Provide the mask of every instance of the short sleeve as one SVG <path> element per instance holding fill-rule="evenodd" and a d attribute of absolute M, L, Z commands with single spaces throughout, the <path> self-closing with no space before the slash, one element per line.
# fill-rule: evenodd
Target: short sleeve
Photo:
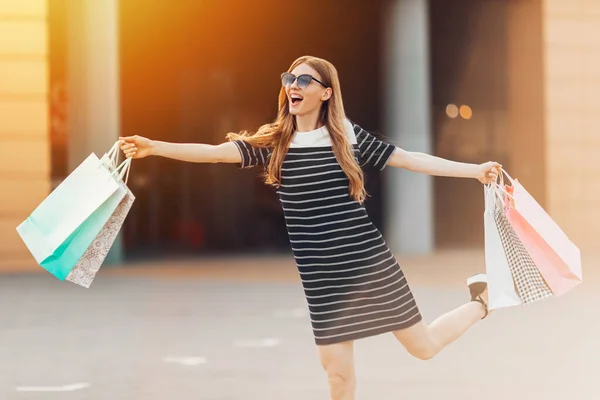
<path fill-rule="evenodd" d="M 368 165 L 381 171 L 385 168 L 396 147 L 392 144 L 387 143 L 377 138 L 360 127 L 359 125 L 353 124 L 354 132 L 356 136 L 359 153 L 360 165 Z"/>
<path fill-rule="evenodd" d="M 267 148 L 261 148 L 255 147 L 243 140 L 234 140 L 233 142 L 237 147 L 240 153 L 242 161 L 241 162 L 241 168 L 250 168 L 256 166 L 263 166 L 267 165 L 271 150 Z"/>

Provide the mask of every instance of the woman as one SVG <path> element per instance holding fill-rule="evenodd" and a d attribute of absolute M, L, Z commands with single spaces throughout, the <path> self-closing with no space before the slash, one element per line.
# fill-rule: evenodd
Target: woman
<path fill-rule="evenodd" d="M 410 354 L 420 359 L 430 359 L 479 320 L 487 316 L 487 288 L 485 275 L 478 275 L 467 280 L 472 300 L 429 324 L 424 322 L 401 269 L 378 231 L 370 221 L 363 204 L 366 196 L 362 167 L 367 165 L 381 171 L 388 165 L 432 175 L 475 178 L 484 183 L 495 181 L 500 169 L 499 163 L 489 162 L 480 165 L 459 163 L 420 153 L 408 152 L 378 139 L 346 119 L 337 72 L 333 65 L 322 59 L 306 56 L 296 60 L 282 77 L 278 116 L 274 122 L 263 126 L 255 133 L 228 134 L 228 142 L 218 145 L 164 143 L 137 136 L 121 138 L 121 147 L 127 157 L 140 158 L 153 155 L 191 162 L 240 163 L 242 168 L 264 166 L 266 183 L 275 186 L 283 209 L 291 243 L 308 304 L 314 336 L 321 362 L 327 374 L 332 400 L 354 399 L 355 383 L 353 340 L 391 332 Z"/>

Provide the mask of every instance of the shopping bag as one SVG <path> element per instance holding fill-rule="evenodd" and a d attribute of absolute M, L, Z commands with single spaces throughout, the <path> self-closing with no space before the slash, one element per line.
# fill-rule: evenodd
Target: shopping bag
<path fill-rule="evenodd" d="M 515 287 L 519 296 L 524 304 L 529 304 L 546 298 L 552 296 L 552 292 L 548 285 L 537 268 L 534 262 L 511 225 L 505 213 L 507 209 L 503 209 L 496 207 L 494 215 L 496 224 L 512 276 Z M 502 199 L 502 195 L 498 189 L 498 194 Z"/>
<path fill-rule="evenodd" d="M 114 194 L 85 220 L 59 247 L 55 252 L 40 263 L 41 266 L 60 280 L 64 280 L 82 257 L 98 235 L 102 228 L 110 218 L 124 197 L 126 193 L 124 189 L 120 188 Z"/>
<path fill-rule="evenodd" d="M 510 182 L 510 186 L 501 184 L 506 191 L 505 195 L 509 199 L 507 213 L 508 220 L 555 296 L 559 296 L 569 291 L 581 283 L 583 279 L 582 274 L 580 250 L 576 246 L 537 202 L 516 179 L 513 179 L 504 171 Z"/>
<path fill-rule="evenodd" d="M 30 216 L 17 227 L 17 231 L 39 265 L 59 279 L 63 280 L 110 217 L 126 193 L 119 183 L 130 161 L 126 160 L 119 170 L 111 171 L 92 153 L 34 210 Z"/>
<path fill-rule="evenodd" d="M 484 221 L 485 255 L 485 261 L 488 286 L 488 307 L 490 310 L 520 305 L 523 303 L 516 289 L 509 264 L 508 258 L 503 247 L 498 227 L 497 227 L 495 215 L 499 208 L 501 210 L 505 207 L 500 201 L 495 189 L 492 185 L 484 185 L 485 202 Z"/>
<path fill-rule="evenodd" d="M 134 194 L 128 189 L 127 192 L 113 213 L 81 257 L 65 279 L 66 280 L 84 287 L 89 288 L 104 261 L 118 234 L 135 200 Z"/>
<path fill-rule="evenodd" d="M 133 193 L 126 186 L 130 169 L 128 167 L 124 182 L 125 195 L 113 213 L 73 268 L 66 277 L 65 280 L 72 282 L 86 288 L 90 287 L 96 275 L 107 256 L 135 200 Z M 101 158 L 102 161 L 112 173 L 117 167 L 117 153 L 112 153 L 115 147 Z"/>

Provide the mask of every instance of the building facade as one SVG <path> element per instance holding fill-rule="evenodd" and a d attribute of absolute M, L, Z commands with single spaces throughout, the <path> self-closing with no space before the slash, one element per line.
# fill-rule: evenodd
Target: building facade
<path fill-rule="evenodd" d="M 47 5 L 45 0 L 10 0 L 0 2 L 0 188 L 0 270 L 18 270 L 32 268 L 35 263 L 14 229 L 48 193 L 50 189 L 50 161 L 48 80 L 49 76 L 48 54 Z"/>

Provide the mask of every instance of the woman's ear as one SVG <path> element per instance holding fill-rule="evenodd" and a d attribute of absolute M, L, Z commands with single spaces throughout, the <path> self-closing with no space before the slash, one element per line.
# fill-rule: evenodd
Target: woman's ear
<path fill-rule="evenodd" d="M 322 101 L 325 101 L 329 100 L 332 96 L 332 90 L 331 88 L 327 88 L 323 94 L 322 97 Z"/>

